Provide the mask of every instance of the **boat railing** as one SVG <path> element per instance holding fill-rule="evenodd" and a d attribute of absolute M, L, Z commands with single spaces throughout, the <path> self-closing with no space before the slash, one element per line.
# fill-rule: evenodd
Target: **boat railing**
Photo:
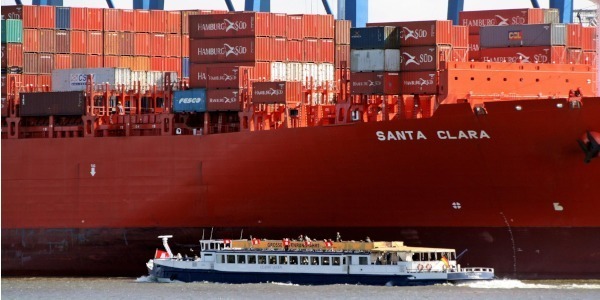
<path fill-rule="evenodd" d="M 467 267 L 465 268 L 461 268 L 461 271 L 464 272 L 489 272 L 494 273 L 494 268 L 480 267 Z"/>

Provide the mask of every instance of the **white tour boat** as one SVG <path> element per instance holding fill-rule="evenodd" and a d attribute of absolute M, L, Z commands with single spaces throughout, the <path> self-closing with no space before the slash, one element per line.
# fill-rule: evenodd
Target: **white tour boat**
<path fill-rule="evenodd" d="M 334 242 L 330 240 L 316 241 L 308 239 L 294 240 L 261 240 L 257 239 L 243 240 L 200 240 L 200 256 L 191 258 L 173 255 L 167 241 L 173 236 L 160 236 L 166 251 L 157 250 L 155 257 L 147 263 L 149 274 L 162 283 L 175 280 L 186 282 L 200 281 L 226 283 L 253 283 L 276 282 L 313 285 L 332 284 L 354 284 L 402 286 L 409 285 L 426 285 L 440 283 L 479 280 L 490 280 L 494 278 L 494 268 L 462 268 L 456 261 L 456 253 L 454 249 L 412 247 L 396 241 L 388 242 L 354 241 Z"/>

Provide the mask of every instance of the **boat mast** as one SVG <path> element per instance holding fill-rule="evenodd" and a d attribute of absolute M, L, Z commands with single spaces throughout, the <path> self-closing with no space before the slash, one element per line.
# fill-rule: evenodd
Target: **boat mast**
<path fill-rule="evenodd" d="M 168 239 L 174 237 L 171 235 L 164 235 L 162 236 L 158 236 L 159 239 L 160 237 L 163 241 L 163 245 L 169 256 L 169 257 L 173 257 L 172 251 L 171 250 L 168 244 Z"/>

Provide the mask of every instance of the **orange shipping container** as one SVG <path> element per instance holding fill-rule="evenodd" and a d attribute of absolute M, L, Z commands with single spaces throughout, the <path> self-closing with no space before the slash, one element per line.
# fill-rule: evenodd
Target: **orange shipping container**
<path fill-rule="evenodd" d="M 318 40 L 316 39 L 305 39 L 303 42 L 303 61 L 306 62 L 318 62 Z"/>
<path fill-rule="evenodd" d="M 167 11 L 159 10 L 151 10 L 151 31 L 149 32 L 156 33 L 162 33 L 166 32 L 167 15 Z"/>
<path fill-rule="evenodd" d="M 181 34 L 181 12 L 179 11 L 167 11 L 166 14 L 166 18 L 167 22 L 166 27 L 166 32 L 170 33 L 174 33 Z"/>
<path fill-rule="evenodd" d="M 131 32 L 120 32 L 119 35 L 119 54 L 122 55 L 135 55 L 134 47 L 135 41 L 135 33 Z"/>
<path fill-rule="evenodd" d="M 163 71 L 176 72 L 177 72 L 179 79 L 181 76 L 181 69 L 182 65 L 181 58 L 171 57 L 167 57 L 169 58 L 164 58 L 164 67 Z"/>
<path fill-rule="evenodd" d="M 165 45 L 166 47 L 165 52 L 165 56 L 172 57 L 181 57 L 181 50 L 182 44 L 181 35 L 177 34 L 166 34 L 165 37 L 166 37 L 166 41 Z"/>
<path fill-rule="evenodd" d="M 574 48 L 582 48 L 582 28 L 580 24 L 572 23 L 574 24 L 566 24 L 567 35 L 566 40 L 567 38 L 567 47 Z"/>
<path fill-rule="evenodd" d="M 118 32 L 104 32 L 104 45 L 103 50 L 104 48 L 103 54 L 106 55 L 119 55 L 119 45 L 120 37 Z"/>
<path fill-rule="evenodd" d="M 70 44 L 70 32 L 65 30 L 56 30 L 55 33 L 55 53 L 70 53 L 71 49 Z"/>
<path fill-rule="evenodd" d="M 286 42 L 287 54 L 287 61 L 290 62 L 302 62 L 303 60 L 303 42 L 298 40 L 289 40 Z"/>
<path fill-rule="evenodd" d="M 583 27 L 582 26 L 581 31 L 582 49 L 585 51 L 596 51 L 595 42 L 596 44 L 596 27 Z"/>
<path fill-rule="evenodd" d="M 104 42 L 103 33 L 101 32 L 92 31 L 88 31 L 87 34 L 86 40 L 86 44 L 87 54 L 103 55 L 103 48 Z"/>
<path fill-rule="evenodd" d="M 134 10 L 130 9 L 122 9 L 121 12 L 121 26 L 120 31 L 130 32 L 134 32 L 136 24 L 135 23 L 135 15 Z"/>
<path fill-rule="evenodd" d="M 39 32 L 39 52 L 48 53 L 54 53 L 55 51 L 55 35 L 54 30 L 50 29 L 40 29 Z"/>
<path fill-rule="evenodd" d="M 128 68 L 135 71 L 139 70 L 135 68 L 135 57 L 131 56 L 120 56 L 119 59 L 119 67 L 122 68 Z"/>
<path fill-rule="evenodd" d="M 86 62 L 87 68 L 100 68 L 104 66 L 103 60 L 103 56 L 97 55 L 86 55 Z"/>
<path fill-rule="evenodd" d="M 21 78 L 22 78 L 22 86 L 30 88 L 34 88 L 38 86 L 38 75 L 23 74 Z"/>
<path fill-rule="evenodd" d="M 1 44 L 2 57 L 1 64 L 2 68 L 13 67 L 23 67 L 23 48 L 22 44 L 10 43 L 8 44 Z"/>
<path fill-rule="evenodd" d="M 76 54 L 86 54 L 86 43 L 87 35 L 85 31 L 73 30 L 74 31 L 70 31 L 70 52 Z"/>
<path fill-rule="evenodd" d="M 319 47 L 318 51 L 319 57 L 318 61 L 320 62 L 327 63 L 334 63 L 335 57 L 335 51 L 334 40 L 332 39 L 320 39 L 318 42 L 318 47 Z"/>
<path fill-rule="evenodd" d="M 275 61 L 285 62 L 287 58 L 287 49 L 286 42 L 288 41 L 284 38 L 272 38 L 271 40 L 272 46 L 271 44 L 272 60 Z"/>
<path fill-rule="evenodd" d="M 150 16 L 150 12 L 151 11 L 147 10 L 136 9 L 135 12 L 135 30 L 136 32 L 140 32 L 149 33 L 150 31 L 150 27 L 151 21 Z"/>
<path fill-rule="evenodd" d="M 43 88 L 44 91 L 49 90 L 47 91 L 51 91 L 52 83 L 52 76 L 50 75 L 38 75 L 37 83 L 38 89 Z"/>
<path fill-rule="evenodd" d="M 279 37 L 286 37 L 286 31 L 287 15 L 283 13 L 271 13 L 271 19 L 270 24 L 271 28 L 272 36 Z"/>
<path fill-rule="evenodd" d="M 69 54 L 55 54 L 54 57 L 54 69 L 68 69 L 72 68 L 72 64 L 71 55 Z"/>
<path fill-rule="evenodd" d="M 455 25 L 453 26 L 452 27 L 452 47 L 457 48 L 468 48 L 469 39 L 468 32 L 468 26 L 459 26 Z"/>
<path fill-rule="evenodd" d="M 151 54 L 151 41 L 150 34 L 148 33 L 138 33 L 135 33 L 134 51 L 135 55 L 150 56 Z"/>
<path fill-rule="evenodd" d="M 103 56 L 103 67 L 108 68 L 118 68 L 120 64 L 120 60 L 119 56 L 111 55 L 105 55 L 107 56 Z"/>
<path fill-rule="evenodd" d="M 118 9 L 105 8 L 104 10 L 103 8 L 103 28 L 101 28 L 105 31 L 120 31 L 121 29 L 121 11 L 122 10 Z"/>
<path fill-rule="evenodd" d="M 350 35 L 351 21 L 349 20 L 335 20 L 335 44 L 338 45 L 349 45 L 350 43 Z"/>
<path fill-rule="evenodd" d="M 40 28 L 44 28 L 51 29 L 55 28 L 56 24 L 55 23 L 55 6 L 46 6 L 40 5 L 38 8 L 38 17 L 39 15 L 38 26 Z"/>
<path fill-rule="evenodd" d="M 104 13 L 102 8 L 86 8 L 87 18 L 85 22 L 87 26 L 86 30 L 97 31 L 101 31 L 104 29 L 103 22 Z"/>
<path fill-rule="evenodd" d="M 39 52 L 39 40 L 40 34 L 38 30 L 39 29 L 23 29 L 23 51 L 26 52 Z"/>
<path fill-rule="evenodd" d="M 303 40 L 304 38 L 303 23 L 303 16 L 301 15 L 288 15 L 286 19 L 287 38 L 290 40 Z"/>
<path fill-rule="evenodd" d="M 70 10 L 70 29 L 73 30 L 87 30 L 87 8 L 83 7 L 71 7 Z"/>
<path fill-rule="evenodd" d="M 151 56 L 165 56 L 166 48 L 166 38 L 165 34 L 156 33 L 152 33 L 151 36 L 151 43 L 150 47 L 151 51 Z"/>
<path fill-rule="evenodd" d="M 350 46 L 351 45 L 348 44 L 344 45 L 336 45 L 335 58 L 335 68 L 342 68 L 342 62 L 346 62 L 346 68 L 351 68 L 350 64 L 351 60 L 350 55 Z"/>
<path fill-rule="evenodd" d="M 138 70 L 147 71 L 151 69 L 150 66 L 150 57 L 144 56 L 135 56 L 135 60 L 134 65 L 136 70 Z"/>
<path fill-rule="evenodd" d="M 74 68 L 87 68 L 87 59 L 85 54 L 72 54 L 71 57 L 71 67 Z"/>
<path fill-rule="evenodd" d="M 51 74 L 54 66 L 54 54 L 40 53 L 38 56 L 38 73 L 41 74 Z"/>
<path fill-rule="evenodd" d="M 151 57 L 150 60 L 150 70 L 157 71 L 163 71 L 164 69 L 164 58 L 162 57 Z"/>
<path fill-rule="evenodd" d="M 182 57 L 189 57 L 189 50 L 190 44 L 189 40 L 189 35 L 182 35 Z"/>
<path fill-rule="evenodd" d="M 19 19 L 23 21 L 23 28 L 38 28 L 38 5 L 17 5 L 5 6 L 3 5 L 1 10 L 2 20 L 13 19 Z"/>

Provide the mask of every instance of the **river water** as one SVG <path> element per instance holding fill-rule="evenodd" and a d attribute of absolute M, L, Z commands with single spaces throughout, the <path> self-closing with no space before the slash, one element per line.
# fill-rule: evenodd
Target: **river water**
<path fill-rule="evenodd" d="M 419 299 L 572 299 L 600 299 L 600 280 L 568 281 L 525 281 L 501 279 L 487 282 L 478 282 L 456 285 L 446 284 L 424 287 L 389 287 L 348 285 L 304 286 L 272 283 L 262 284 L 224 284 L 175 282 L 171 283 L 156 283 L 146 276 L 138 278 L 1 278 L 1 300 L 16 299 L 151 299 L 263 299 L 267 297 L 275 299 Z"/>

